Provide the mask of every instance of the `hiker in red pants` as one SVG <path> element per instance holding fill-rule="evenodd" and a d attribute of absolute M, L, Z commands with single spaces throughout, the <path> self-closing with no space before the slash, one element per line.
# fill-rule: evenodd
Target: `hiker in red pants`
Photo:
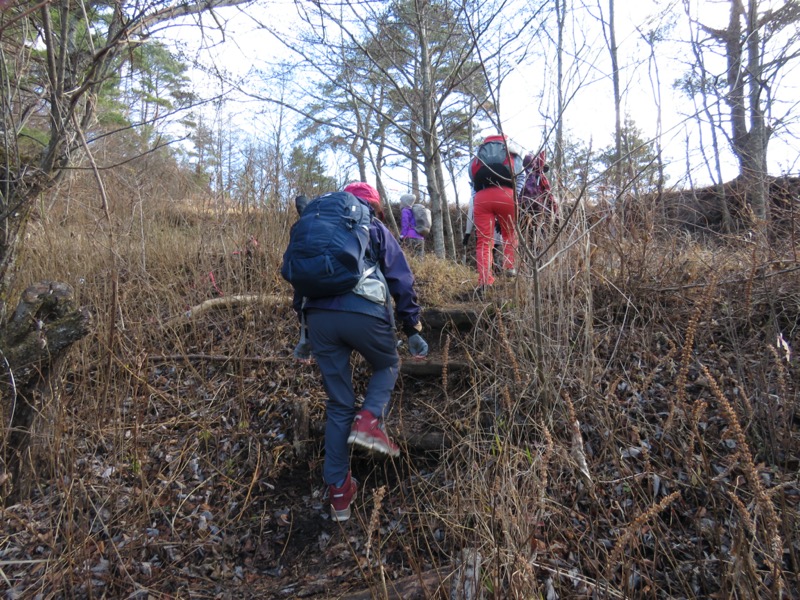
<path fill-rule="evenodd" d="M 504 249 L 503 271 L 508 276 L 516 276 L 517 271 L 515 266 L 517 245 L 516 226 L 516 198 L 525 182 L 525 175 L 520 154 L 509 142 L 505 135 L 491 135 L 484 140 L 471 162 L 469 171 L 473 192 L 473 218 L 477 234 L 476 243 L 476 257 L 478 273 L 478 290 L 481 295 L 486 288 L 494 283 L 492 252 L 494 237 L 495 223 L 499 223 Z M 467 233 L 463 243 L 469 242 Z"/>

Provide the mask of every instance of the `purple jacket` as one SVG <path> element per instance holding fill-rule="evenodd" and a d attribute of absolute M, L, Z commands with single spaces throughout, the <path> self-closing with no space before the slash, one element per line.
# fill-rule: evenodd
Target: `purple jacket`
<path fill-rule="evenodd" d="M 404 331 L 408 335 L 415 333 L 414 326 L 419 322 L 421 309 L 417 301 L 417 297 L 414 287 L 414 277 L 399 243 L 384 225 L 378 219 L 373 219 L 370 228 L 371 249 L 377 254 L 378 264 L 387 284 L 395 306 L 395 311 Z M 353 312 L 372 315 L 392 323 L 391 304 L 383 306 L 350 292 L 343 295 L 306 300 L 305 309 L 317 309 Z M 300 317 L 302 308 L 302 298 L 295 292 L 292 306 Z"/>
<path fill-rule="evenodd" d="M 420 235 L 415 229 L 416 223 L 412 208 L 408 206 L 404 206 L 401 210 L 401 223 L 400 236 L 401 238 L 424 239 L 424 236 Z"/>

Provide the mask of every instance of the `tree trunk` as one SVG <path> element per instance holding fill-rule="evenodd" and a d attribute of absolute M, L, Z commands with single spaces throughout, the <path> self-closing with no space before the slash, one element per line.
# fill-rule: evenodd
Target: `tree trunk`
<path fill-rule="evenodd" d="M 392 233 L 399 236 L 399 229 L 388 199 L 388 195 L 384 186 L 381 171 L 376 171 L 376 187 L 384 207 L 384 217 L 385 223 Z"/>
<path fill-rule="evenodd" d="M 622 155 L 622 130 L 621 107 L 621 98 L 618 61 L 618 52 L 616 40 L 615 23 L 615 7 L 614 0 L 608 0 L 609 10 L 609 19 L 608 23 L 609 35 L 609 48 L 612 66 L 613 97 L 615 112 L 615 156 L 616 160 L 613 169 L 613 180 L 616 188 L 615 193 L 619 194 L 622 187 L 622 171 L 621 167 Z"/>
<path fill-rule="evenodd" d="M 431 199 L 431 204 L 432 222 L 431 233 L 433 238 L 435 255 L 439 258 L 445 258 L 445 241 L 444 237 L 442 196 L 440 192 L 438 179 L 436 175 L 436 166 L 432 148 L 433 147 L 431 136 L 426 133 L 422 133 L 425 139 L 424 162 L 429 195 Z"/>
<path fill-rule="evenodd" d="M 724 40 L 726 49 L 728 93 L 725 98 L 731 110 L 732 148 L 738 162 L 747 202 L 757 220 L 765 223 L 768 218 L 768 207 L 766 177 L 767 149 L 770 131 L 766 124 L 761 101 L 762 86 L 761 43 L 758 26 L 757 0 L 749 0 L 746 13 L 740 0 L 731 0 L 728 28 L 724 33 L 718 33 L 717 37 Z M 744 69 L 744 51 L 741 41 L 743 33 L 746 37 L 747 65 Z M 746 18 L 746 30 L 742 31 L 742 17 Z"/>
<path fill-rule="evenodd" d="M 5 322 L 8 316 L 7 312 L 10 305 L 8 294 L 13 283 L 14 268 L 18 255 L 20 245 L 27 222 L 33 207 L 32 199 L 37 197 L 47 185 L 44 176 L 36 176 L 23 183 L 13 181 L 13 175 L 6 172 L 0 193 L 0 209 L 5 214 L 2 218 L 0 229 L 0 323 Z"/>
<path fill-rule="evenodd" d="M 757 222 L 766 223 L 769 218 L 768 186 L 766 180 L 766 149 L 757 138 L 748 144 L 751 148 L 738 154 L 741 178 L 745 189 L 746 202 L 752 211 L 753 216 Z"/>
<path fill-rule="evenodd" d="M 556 0 L 555 4 L 557 24 L 557 46 L 556 50 L 557 56 L 557 110 L 555 126 L 554 155 L 554 169 L 556 174 L 561 173 L 563 165 L 564 124 L 565 97 L 563 67 L 564 43 L 564 31 L 566 16 L 566 0 Z"/>
<path fill-rule="evenodd" d="M 389 229 L 397 236 L 399 237 L 400 231 L 391 208 L 387 192 L 383 183 L 382 170 L 386 141 L 386 129 L 388 122 L 382 119 L 381 124 L 376 133 L 376 137 L 378 141 L 378 146 L 373 165 L 376 175 L 376 186 L 384 207 L 385 222 Z M 371 153 L 371 148 L 367 148 Z"/>
<path fill-rule="evenodd" d="M 718 184 L 720 189 L 719 200 L 720 209 L 722 214 L 722 231 L 730 234 L 734 228 L 734 224 L 725 190 L 721 166 L 721 152 L 716 127 L 711 126 L 711 134 L 715 171 L 712 175 L 712 181 Z M 703 111 L 708 122 L 712 124 L 717 120 L 712 112 L 708 98 L 708 91 L 711 87 L 699 41 L 693 35 L 691 44 L 695 59 L 700 71 L 700 93 Z M 716 104 L 718 117 L 721 123 L 720 106 Z M 697 117 L 700 121 L 700 113 L 698 112 Z"/>
<path fill-rule="evenodd" d="M 416 119 L 410 118 L 409 152 L 411 167 L 411 193 L 415 195 L 418 200 L 422 201 L 422 196 L 420 192 L 419 165 L 419 149 L 416 143 L 418 132 L 418 127 Z"/>
<path fill-rule="evenodd" d="M 768 187 L 766 182 L 767 168 L 767 151 L 769 135 L 761 100 L 762 87 L 761 40 L 758 24 L 758 0 L 748 0 L 747 29 L 747 69 L 749 77 L 749 98 L 750 128 L 748 139 L 747 164 L 742 171 L 748 184 L 748 201 L 757 219 L 763 223 L 769 222 L 769 210 Z"/>
<path fill-rule="evenodd" d="M 420 61 L 420 69 L 422 81 L 422 130 L 423 146 L 422 150 L 426 177 L 431 204 L 432 223 L 431 234 L 433 239 L 435 255 L 439 258 L 445 258 L 445 245 L 444 240 L 442 199 L 436 172 L 435 152 L 437 152 L 434 130 L 435 126 L 435 100 L 432 79 L 432 69 L 428 47 L 427 23 L 425 14 L 419 13 Z"/>
<path fill-rule="evenodd" d="M 436 139 L 435 169 L 438 187 L 440 191 L 441 200 L 440 203 L 442 210 L 443 235 L 445 246 L 445 250 L 448 257 L 454 260 L 456 259 L 456 254 L 453 228 L 451 220 L 451 217 L 445 192 L 444 169 L 442 162 L 442 156 L 438 139 Z"/>
<path fill-rule="evenodd" d="M 88 334 L 90 322 L 89 312 L 75 306 L 73 289 L 67 284 L 45 281 L 33 285 L 26 289 L 16 310 L 0 334 L 0 345 L 3 349 L 5 378 L 0 385 L 0 396 L 4 418 L 0 475 L 2 498 L 5 504 L 15 503 L 26 496 L 34 482 L 32 471 L 34 453 L 31 447 L 31 431 L 47 402 L 54 399 L 59 368 L 70 347 Z"/>

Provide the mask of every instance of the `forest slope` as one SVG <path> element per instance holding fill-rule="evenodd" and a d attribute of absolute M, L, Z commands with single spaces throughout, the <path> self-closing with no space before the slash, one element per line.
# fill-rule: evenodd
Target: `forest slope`
<path fill-rule="evenodd" d="M 131 227 L 123 210 L 112 222 L 99 224 L 79 215 L 43 216 L 34 224 L 23 267 L 31 277 L 60 277 L 72 284 L 95 318 L 95 330 L 64 369 L 64 384 L 45 409 L 36 429 L 32 499 L 2 510 L 0 573 L 9 597 L 76 598 L 341 598 L 377 597 L 428 597 L 449 586 L 464 548 L 482 556 L 481 585 L 489 597 L 607 598 L 800 597 L 800 368 L 794 352 L 800 345 L 800 262 L 791 243 L 781 247 L 732 238 L 704 246 L 688 237 L 664 238 L 647 231 L 587 230 L 577 221 L 535 263 L 533 242 L 523 248 L 520 278 L 502 281 L 484 302 L 472 298 L 475 281 L 471 268 L 429 257 L 414 262 L 432 355 L 423 365 L 411 365 L 406 353 L 389 426 L 404 443 L 401 458 L 387 462 L 358 454 L 352 463 L 362 486 L 351 521 L 339 526 L 327 518 L 320 463 L 324 393 L 315 367 L 291 360 L 298 325 L 289 305 L 289 289 L 276 272 L 291 215 L 280 211 L 157 213 L 143 226 Z M 367 380 L 364 364 L 353 362 L 359 391 Z M 113 252 L 96 230 L 115 233 Z M 215 297 L 213 310 L 186 312 Z"/>

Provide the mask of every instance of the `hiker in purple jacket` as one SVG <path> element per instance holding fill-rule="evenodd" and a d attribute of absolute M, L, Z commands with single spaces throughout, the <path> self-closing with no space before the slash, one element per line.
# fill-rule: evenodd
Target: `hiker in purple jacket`
<path fill-rule="evenodd" d="M 394 314 L 408 338 L 408 347 L 412 356 L 420 358 L 427 355 L 428 345 L 421 335 L 420 309 L 414 287 L 414 276 L 396 239 L 378 219 L 373 218 L 369 229 L 371 258 L 378 263 L 380 274 L 394 302 L 379 304 L 351 292 L 337 296 L 304 300 L 295 293 L 294 307 L 302 321 L 304 313 L 308 329 L 308 341 L 302 338 L 294 353 L 297 359 L 310 359 L 312 352 L 319 366 L 324 387 L 328 396 L 326 412 L 325 451 L 323 477 L 329 488 L 332 520 L 346 521 L 351 515 L 350 506 L 357 490 L 357 484 L 350 472 L 348 443 L 394 457 L 399 455 L 400 449 L 385 433 L 383 422 L 399 370 Z M 368 384 L 361 411 L 356 412 L 350 360 L 353 350 L 362 355 L 372 367 L 372 375 Z M 380 217 L 383 213 L 378 192 L 367 183 L 359 182 L 345 186 L 344 191 L 353 194 Z"/>
<path fill-rule="evenodd" d="M 414 216 L 412 207 L 416 201 L 416 196 L 412 194 L 405 194 L 400 197 L 401 211 L 401 225 L 400 236 L 401 244 L 413 252 L 416 257 L 424 257 L 424 249 L 425 241 L 424 237 L 416 231 L 416 221 Z"/>

